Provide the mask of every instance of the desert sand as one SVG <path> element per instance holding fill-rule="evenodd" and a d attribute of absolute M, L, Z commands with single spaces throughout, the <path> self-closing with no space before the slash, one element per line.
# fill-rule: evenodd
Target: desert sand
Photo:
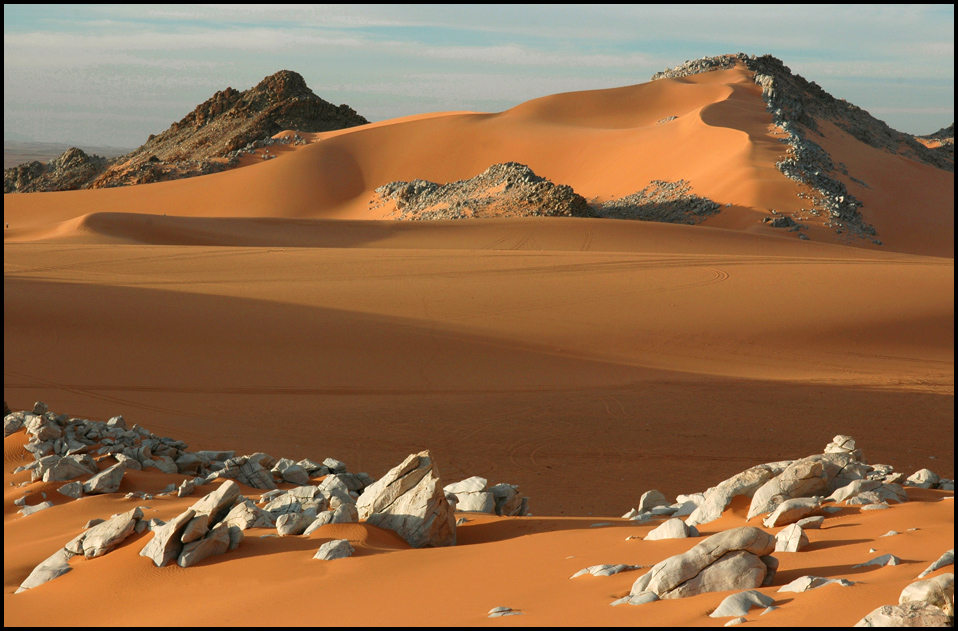
<path fill-rule="evenodd" d="M 54 411 L 101 421 L 116 415 L 201 448 L 320 460 L 330 455 L 377 478 L 411 454 L 429 448 L 446 484 L 475 475 L 520 486 L 534 517 L 465 516 L 456 547 L 413 549 L 395 533 L 362 523 L 326 525 L 308 537 L 272 538 L 253 528 L 239 549 L 188 568 L 158 568 L 137 553 L 152 535 L 142 532 L 104 558 L 73 560 L 74 572 L 24 593 L 13 594 L 32 568 L 81 531 L 85 521 L 148 505 L 147 517 L 170 519 L 199 498 L 124 499 L 130 491 L 155 492 L 185 475 L 129 470 L 118 493 L 73 501 L 55 492 L 62 482 L 36 482 L 12 469 L 29 461 L 23 432 L 4 438 L 4 625 L 179 625 L 292 624 L 383 625 L 721 625 L 729 619 L 707 617 L 729 593 L 716 592 L 636 606 L 610 607 L 645 570 L 568 579 L 577 570 L 600 563 L 651 565 L 687 550 L 700 539 L 641 541 L 659 521 L 637 524 L 621 517 L 650 488 L 668 496 L 700 492 L 753 465 L 820 453 L 835 434 L 853 435 L 871 463 L 888 463 L 906 475 L 925 467 L 954 479 L 954 175 L 865 145 L 829 128 L 820 144 L 869 186 L 847 181 L 883 246 L 812 225 L 806 242 L 760 222 L 767 210 L 798 211 L 802 187 L 776 170 L 780 136 L 747 69 L 737 68 L 621 88 L 543 97 L 498 114 L 460 112 L 412 117 L 311 136 L 308 145 L 284 147 L 275 160 L 245 160 L 241 168 L 192 179 L 113 189 L 4 196 L 4 397 L 15 411 L 45 400 Z M 901 590 L 954 543 L 953 492 L 908 488 L 909 502 L 867 512 L 854 505 L 830 515 L 802 552 L 776 554 L 781 564 L 773 586 L 760 588 L 780 609 L 748 621 L 763 626 L 849 626 L 880 605 L 896 604 Z M 367 207 L 374 188 L 395 180 L 453 181 L 513 160 L 592 199 L 633 194 L 654 179 L 690 180 L 696 192 L 722 204 L 722 212 L 695 226 L 578 218 L 539 218 L 420 222 L 384 221 Z M 783 595 L 777 588 L 805 574 L 860 582 Z M 699 526 L 702 537 L 745 524 L 747 505 L 737 499 L 719 520 Z M 349 560 L 313 561 L 320 542 L 348 538 L 358 550 Z M 22 517 L 13 500 L 40 501 L 44 491 L 55 507 Z M 885 552 L 902 558 L 902 565 L 851 568 Z M 488 619 L 495 606 L 511 606 L 523 615 Z"/>

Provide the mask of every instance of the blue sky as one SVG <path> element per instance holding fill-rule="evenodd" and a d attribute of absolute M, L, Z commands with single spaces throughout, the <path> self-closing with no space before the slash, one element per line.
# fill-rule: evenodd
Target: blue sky
<path fill-rule="evenodd" d="M 734 52 L 775 55 L 800 74 L 903 131 L 927 134 L 954 121 L 954 5 L 706 5 L 666 5 L 647 6 L 329 5 L 318 6 L 94 5 L 4 5 L 4 138 L 135 147 L 165 128 L 227 85 L 243 91 L 279 69 L 297 70 L 318 95 L 337 104 L 346 103 L 371 120 L 444 110 L 500 111 L 532 98 L 567 91 L 616 87 L 644 82 L 657 71 L 692 58 Z"/>

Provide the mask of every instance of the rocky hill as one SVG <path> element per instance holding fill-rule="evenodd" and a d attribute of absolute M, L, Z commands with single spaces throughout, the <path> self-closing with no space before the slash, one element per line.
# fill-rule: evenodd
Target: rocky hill
<path fill-rule="evenodd" d="M 812 139 L 823 136 L 819 122 L 831 122 L 858 140 L 871 146 L 949 171 L 954 171 L 954 155 L 930 148 L 911 135 L 896 131 L 864 110 L 842 99 L 836 99 L 816 84 L 791 71 L 782 61 L 769 55 L 758 57 L 739 53 L 688 61 L 681 65 L 653 75 L 652 80 L 675 78 L 733 67 L 737 63 L 741 63 L 755 73 L 754 82 L 762 87 L 762 94 L 775 123 L 788 133 L 786 155 L 776 166 L 788 178 L 810 185 L 817 193 L 812 200 L 812 212 L 831 218 L 825 223 L 877 242 L 875 229 L 864 220 L 858 210 L 862 202 L 849 193 L 844 183 L 837 176 L 838 172 L 855 180 L 843 165 L 836 165 L 826 151 Z"/>
<path fill-rule="evenodd" d="M 322 132 L 363 125 L 369 122 L 345 104 L 336 106 L 320 98 L 310 90 L 302 76 L 289 70 L 282 70 L 264 79 L 254 87 L 242 92 L 229 87 L 218 92 L 164 132 L 150 136 L 145 144 L 128 154 L 109 160 L 87 155 L 74 147 L 55 160 L 46 163 L 30 162 L 4 171 L 4 193 L 50 191 L 122 186 L 213 173 L 235 164 L 241 152 L 252 144 L 266 140 L 281 131 Z"/>

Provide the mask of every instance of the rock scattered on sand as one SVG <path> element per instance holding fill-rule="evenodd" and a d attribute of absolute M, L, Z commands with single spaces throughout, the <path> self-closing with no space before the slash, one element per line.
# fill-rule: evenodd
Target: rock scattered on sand
<path fill-rule="evenodd" d="M 698 531 L 694 527 L 690 527 L 680 519 L 672 517 L 648 533 L 644 540 L 649 541 L 685 538 L 698 536 Z"/>
<path fill-rule="evenodd" d="M 322 560 L 329 561 L 349 557 L 356 551 L 348 540 L 343 539 L 341 540 L 335 540 L 327 542 L 321 545 L 319 549 L 312 558 Z"/>
<path fill-rule="evenodd" d="M 521 615 L 521 612 L 508 607 L 499 606 L 492 609 L 488 612 L 488 617 L 491 618 L 516 615 Z"/>
<path fill-rule="evenodd" d="M 922 578 L 941 568 L 954 564 L 954 549 L 951 549 L 942 554 L 942 556 L 927 567 L 917 578 Z"/>
<path fill-rule="evenodd" d="M 832 584 L 837 584 L 843 586 L 851 586 L 855 582 L 845 579 L 830 579 L 823 577 L 811 576 L 807 575 L 798 578 L 779 588 L 777 592 L 791 592 L 800 593 Z"/>
<path fill-rule="evenodd" d="M 853 626 L 858 627 L 949 627 L 953 625 L 953 617 L 946 614 L 939 608 L 925 602 L 917 602 L 912 601 L 897 605 L 884 605 L 874 610 Z"/>
<path fill-rule="evenodd" d="M 755 590 L 749 590 L 730 595 L 724 599 L 720 605 L 708 616 L 713 617 L 731 617 L 746 616 L 752 607 L 758 607 L 767 608 L 773 604 L 774 599 Z"/>
<path fill-rule="evenodd" d="M 588 567 L 580 570 L 569 578 L 572 579 L 588 574 L 595 576 L 611 576 L 621 572 L 638 569 L 643 566 L 623 564 L 601 564 Z"/>
<path fill-rule="evenodd" d="M 901 559 L 892 554 L 885 554 L 863 563 L 852 566 L 853 569 L 861 567 L 873 566 L 882 567 L 889 565 L 893 566 L 901 564 Z"/>
<path fill-rule="evenodd" d="M 775 552 L 797 552 L 807 546 L 809 541 L 802 528 L 796 524 L 791 524 L 780 531 L 776 536 L 776 541 Z"/>
<path fill-rule="evenodd" d="M 437 547 L 455 544 L 455 517 L 442 489 L 439 473 L 428 450 L 408 457 L 379 480 L 364 490 L 357 503 L 359 519 L 364 520 L 371 525 L 395 531 L 414 547 L 432 546 Z"/>

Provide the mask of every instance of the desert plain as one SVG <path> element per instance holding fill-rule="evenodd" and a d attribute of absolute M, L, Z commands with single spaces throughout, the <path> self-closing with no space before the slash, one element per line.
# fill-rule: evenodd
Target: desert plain
<path fill-rule="evenodd" d="M 376 480 L 411 454 L 429 450 L 444 486 L 473 476 L 518 486 L 530 515 L 456 512 L 455 545 L 415 548 L 395 532 L 362 522 L 326 524 L 307 535 L 276 537 L 276 528 L 249 528 L 238 548 L 187 567 L 159 567 L 138 553 L 155 534 L 138 530 L 106 556 L 71 559 L 72 572 L 16 594 L 31 570 L 95 520 L 141 507 L 146 519 L 171 520 L 225 482 L 211 478 L 188 497 L 158 493 L 195 475 L 127 469 L 118 492 L 73 499 L 56 492 L 64 481 L 31 480 L 28 433 L 4 431 L 4 625 L 579 625 L 722 626 L 732 617 L 709 617 L 731 590 L 612 607 L 648 569 L 720 532 L 749 525 L 775 536 L 783 529 L 748 516 L 749 495 L 735 496 L 718 519 L 697 525 L 698 536 L 644 541 L 667 517 L 623 518 L 653 488 L 669 499 L 700 493 L 753 466 L 821 454 L 836 435 L 852 436 L 868 463 L 887 463 L 906 476 L 927 468 L 945 480 L 954 479 L 954 172 L 863 141 L 826 117 L 818 120 L 815 141 L 838 167 L 834 175 L 860 203 L 858 230 L 809 211 L 814 185 L 787 177 L 777 164 L 787 152 L 784 130 L 750 67 L 735 63 L 627 87 L 542 97 L 501 113 L 455 112 L 427 114 L 303 136 L 305 143 L 276 146 L 267 161 L 261 148 L 224 172 L 135 186 L 4 195 L 4 397 L 12 410 L 33 410 L 36 400 L 72 417 L 103 421 L 116 416 L 199 449 L 321 461 L 330 456 Z M 773 552 L 780 564 L 770 585 L 757 587 L 777 608 L 746 613 L 747 625 L 851 626 L 898 595 L 954 543 L 953 487 L 903 484 L 908 502 L 890 501 L 883 511 L 833 500 L 801 550 Z M 694 225 L 580 216 L 541 216 L 401 221 L 390 206 L 372 204 L 377 188 L 394 181 L 455 182 L 513 161 L 597 204 L 637 192 L 655 181 L 685 181 L 720 209 Z M 312 559 L 321 543 L 348 538 L 356 552 L 334 562 Z M 799 593 L 777 591 L 802 575 L 851 580 Z M 570 576 L 598 563 L 643 566 L 607 576 Z M 769 216 L 796 217 L 800 231 L 771 226 Z M 894 554 L 898 565 L 855 567 L 883 554 Z M 24 516 L 19 509 L 43 501 L 54 506 Z M 257 500 L 264 490 L 240 484 L 242 495 Z M 488 617 L 500 605 L 521 615 Z M 100 470 L 118 462 L 101 454 Z"/>

